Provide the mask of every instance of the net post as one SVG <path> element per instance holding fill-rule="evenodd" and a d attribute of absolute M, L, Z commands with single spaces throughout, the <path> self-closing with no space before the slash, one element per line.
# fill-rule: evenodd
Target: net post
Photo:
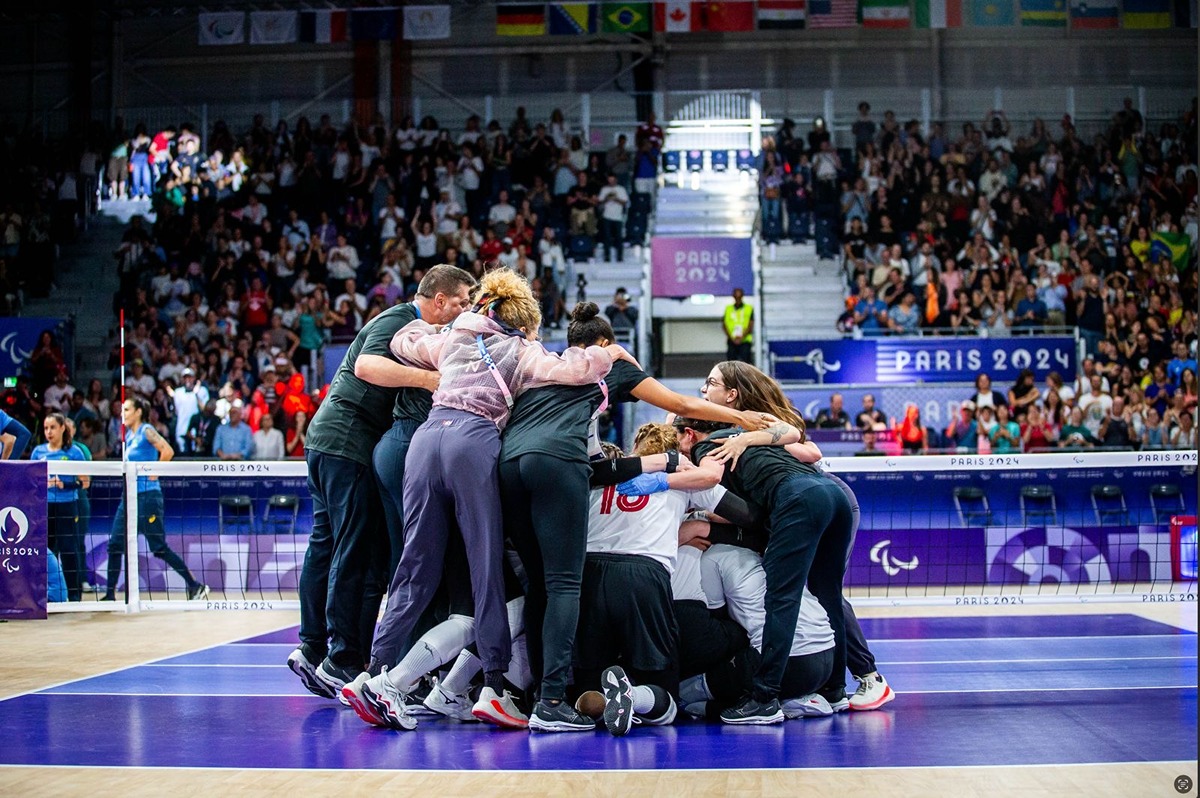
<path fill-rule="evenodd" d="M 136 467 L 134 463 L 126 459 L 124 465 L 124 475 L 126 502 L 126 516 L 125 523 L 126 547 L 127 613 L 140 613 L 140 574 L 138 570 L 139 559 L 138 552 L 138 519 L 140 510 L 138 500 Z"/>

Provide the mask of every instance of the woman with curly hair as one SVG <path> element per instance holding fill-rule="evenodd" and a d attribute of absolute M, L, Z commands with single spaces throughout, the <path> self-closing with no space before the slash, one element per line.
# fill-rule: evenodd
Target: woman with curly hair
<path fill-rule="evenodd" d="M 525 728 L 529 721 L 516 707 L 502 680 L 512 656 L 503 571 L 503 535 L 497 465 L 503 431 L 515 400 L 528 389 L 547 384 L 585 385 L 597 383 L 609 373 L 614 360 L 630 357 L 619 346 L 572 348 L 560 355 L 548 352 L 536 342 L 542 316 L 526 280 L 507 270 L 496 270 L 485 275 L 473 308 L 442 330 L 420 320 L 411 322 L 393 337 L 391 351 L 402 364 L 440 372 L 441 378 L 428 419 L 414 434 L 406 462 L 403 493 L 405 544 L 390 587 L 387 608 L 373 646 L 371 670 L 344 688 L 343 694 L 365 722 L 397 729 L 411 729 L 417 726 L 404 704 L 415 684 L 396 684 L 384 668 L 394 665 L 442 579 L 447 546 L 455 521 L 463 536 L 475 608 L 477 643 L 486 684 L 472 712 L 479 718 L 507 728 Z"/>

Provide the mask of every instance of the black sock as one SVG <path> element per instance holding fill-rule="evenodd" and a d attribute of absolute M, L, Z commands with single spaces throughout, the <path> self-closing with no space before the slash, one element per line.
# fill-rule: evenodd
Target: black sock
<path fill-rule="evenodd" d="M 504 671 L 496 670 L 498 671 L 487 671 L 484 675 L 484 686 L 490 688 L 495 691 L 498 695 L 502 695 L 505 689 L 504 682 Z"/>

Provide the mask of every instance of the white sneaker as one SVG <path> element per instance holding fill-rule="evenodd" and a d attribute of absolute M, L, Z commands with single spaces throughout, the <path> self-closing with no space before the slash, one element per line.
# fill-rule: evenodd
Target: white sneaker
<path fill-rule="evenodd" d="M 829 701 L 819 694 L 813 694 L 803 697 L 787 700 L 781 703 L 786 718 L 793 719 L 811 717 L 826 717 L 834 715 L 834 710 Z"/>
<path fill-rule="evenodd" d="M 508 729 L 526 729 L 529 725 L 529 718 L 517 708 L 511 694 L 506 690 L 499 696 L 492 688 L 484 687 L 471 711 L 473 716 L 478 719 Z"/>
<path fill-rule="evenodd" d="M 858 678 L 859 686 L 856 692 L 849 700 L 849 709 L 859 711 L 869 711 L 878 709 L 895 698 L 895 694 L 882 676 L 876 672 Z"/>
<path fill-rule="evenodd" d="M 367 673 L 361 674 L 353 681 L 344 686 L 341 693 L 361 719 L 370 724 L 400 730 L 411 730 L 417 727 L 417 720 L 410 716 L 405 707 L 405 695 L 389 681 L 385 671 L 379 675 L 371 678 Z"/>
<path fill-rule="evenodd" d="M 467 694 L 454 694 L 447 691 L 440 685 L 435 685 L 423 702 L 425 707 L 435 713 L 457 720 L 467 722 L 475 722 L 479 720 L 472 713 L 472 702 Z"/>

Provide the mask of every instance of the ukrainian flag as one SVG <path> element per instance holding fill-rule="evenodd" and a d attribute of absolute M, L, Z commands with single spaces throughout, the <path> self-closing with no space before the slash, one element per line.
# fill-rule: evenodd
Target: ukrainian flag
<path fill-rule="evenodd" d="M 1172 27 L 1172 12 L 1170 0 L 1125 0 L 1123 11 L 1124 28 L 1137 29 L 1159 29 Z"/>
<path fill-rule="evenodd" d="M 552 3 L 547 6 L 548 14 L 548 31 L 550 35 L 582 35 L 597 32 L 598 7 L 590 3 Z"/>
<path fill-rule="evenodd" d="M 1151 243 L 1149 254 L 1151 260 L 1161 257 L 1169 258 L 1175 267 L 1181 271 L 1187 268 L 1191 247 L 1191 241 L 1189 236 L 1183 233 L 1157 232 L 1151 236 Z"/>
<path fill-rule="evenodd" d="M 1021 0 L 1020 10 L 1021 25 L 1030 26 L 1065 27 L 1067 23 L 1068 15 L 1066 0 Z"/>

